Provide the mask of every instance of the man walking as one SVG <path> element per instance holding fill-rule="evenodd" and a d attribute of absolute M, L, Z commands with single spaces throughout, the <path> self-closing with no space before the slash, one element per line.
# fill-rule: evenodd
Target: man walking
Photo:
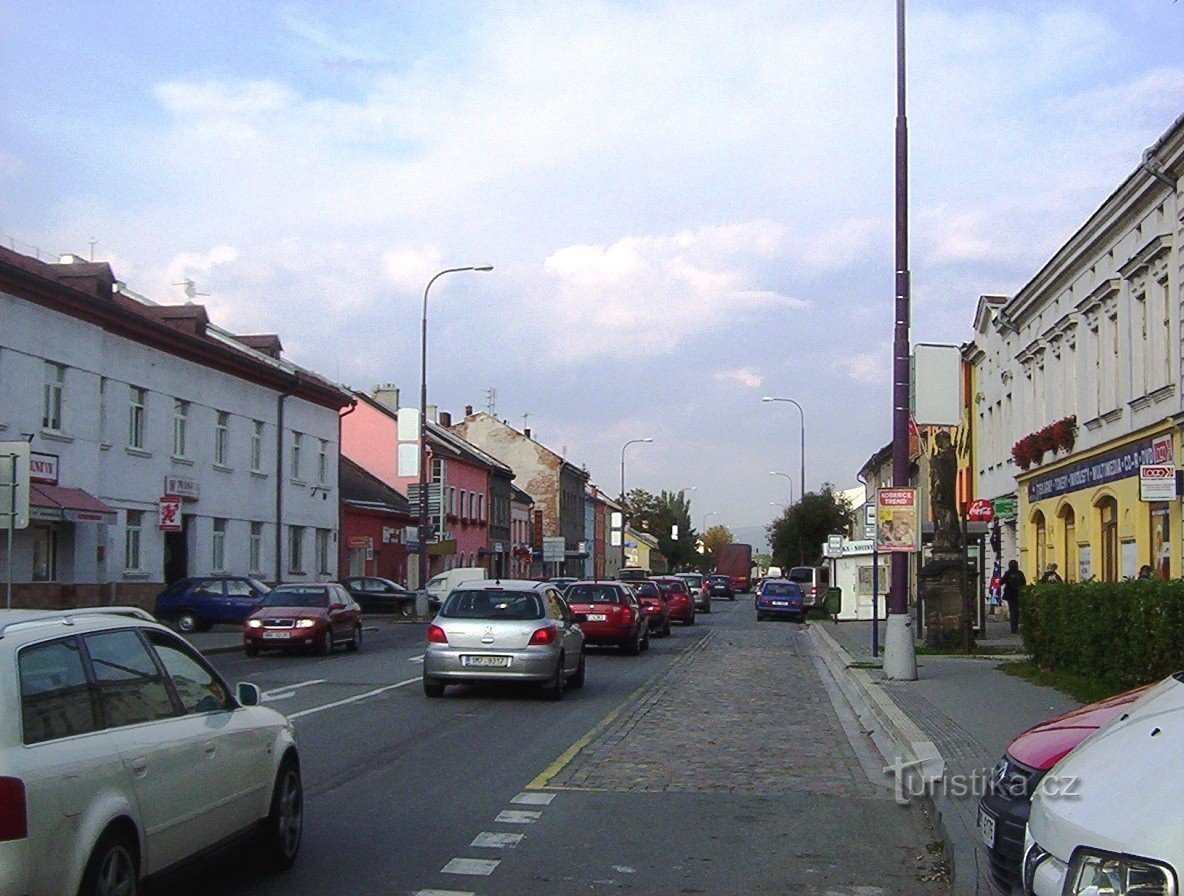
<path fill-rule="evenodd" d="M 1010 628 L 1012 634 L 1018 633 L 1020 601 L 1022 588 L 1026 586 L 1026 577 L 1020 569 L 1016 560 L 1011 560 L 1007 569 L 1002 578 L 1002 597 L 1008 603 Z"/>

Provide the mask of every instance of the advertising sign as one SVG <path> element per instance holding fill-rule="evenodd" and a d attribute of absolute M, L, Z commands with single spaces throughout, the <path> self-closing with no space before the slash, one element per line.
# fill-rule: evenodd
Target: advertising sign
<path fill-rule="evenodd" d="M 876 535 L 877 549 L 882 552 L 915 552 L 917 548 L 917 515 L 916 490 L 909 488 L 885 488 L 877 490 L 877 528 Z"/>
<path fill-rule="evenodd" d="M 1032 503 L 1087 488 L 1105 484 L 1137 475 L 1141 465 L 1157 464 L 1156 457 L 1157 449 L 1162 456 L 1164 443 L 1157 440 L 1159 448 L 1150 439 L 1136 444 L 1127 446 L 1081 461 L 1052 473 L 1036 477 L 1028 482 L 1028 500 Z"/>
<path fill-rule="evenodd" d="M 159 516 L 158 527 L 160 531 L 177 532 L 182 530 L 182 516 L 181 511 L 182 497 L 177 495 L 164 495 L 159 500 Z"/>
<path fill-rule="evenodd" d="M 984 499 L 978 499 L 971 503 L 968 509 L 967 516 L 968 521 L 990 523 L 993 519 L 995 514 L 995 510 L 992 502 Z"/>
<path fill-rule="evenodd" d="M 1176 472 L 1174 464 L 1144 464 L 1139 467 L 1140 493 L 1140 500 L 1144 502 L 1153 502 L 1174 501 L 1176 497 Z"/>

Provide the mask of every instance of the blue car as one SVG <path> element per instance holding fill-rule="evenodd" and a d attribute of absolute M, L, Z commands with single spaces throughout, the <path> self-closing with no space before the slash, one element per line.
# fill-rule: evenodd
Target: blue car
<path fill-rule="evenodd" d="M 793 618 L 800 622 L 804 621 L 806 612 L 803 592 L 797 583 L 784 579 L 767 579 L 762 584 L 755 599 L 757 621 L 763 621 L 768 618 L 785 616 Z"/>
<path fill-rule="evenodd" d="M 159 620 L 174 622 L 182 633 L 208 630 L 214 623 L 241 624 L 262 602 L 270 590 L 266 585 L 249 576 L 201 576 L 181 579 L 171 584 L 155 598 L 155 615 Z"/>

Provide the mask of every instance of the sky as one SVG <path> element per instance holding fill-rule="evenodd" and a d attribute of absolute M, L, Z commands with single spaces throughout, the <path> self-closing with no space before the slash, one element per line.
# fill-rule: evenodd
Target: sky
<path fill-rule="evenodd" d="M 804 407 L 807 489 L 854 486 L 859 469 L 891 436 L 891 359 L 894 251 L 895 4 L 888 0 L 729 2 L 189 2 L 0 2 L 0 241 L 50 261 L 64 251 L 109 262 L 128 287 L 163 304 L 186 300 L 180 281 L 192 279 L 214 322 L 236 333 L 279 333 L 288 359 L 358 391 L 394 383 L 408 406 L 418 403 L 423 287 L 441 268 L 492 263 L 494 271 L 447 274 L 430 289 L 428 402 L 459 416 L 467 404 L 494 412 L 584 467 L 607 493 L 620 490 L 622 445 L 635 437 L 655 440 L 627 448 L 626 487 L 690 492 L 693 525 L 762 526 L 799 490 L 799 415 L 790 403 L 761 403 L 761 396 L 792 397 Z M 1184 4 L 1165 0 L 911 1 L 907 11 L 912 342 L 966 343 L 980 294 L 1014 294 L 1138 165 L 1143 152 L 1184 112 Z"/>

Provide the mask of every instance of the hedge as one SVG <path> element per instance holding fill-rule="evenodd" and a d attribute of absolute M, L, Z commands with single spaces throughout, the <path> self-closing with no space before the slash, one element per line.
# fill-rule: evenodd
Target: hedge
<path fill-rule="evenodd" d="M 1025 588 L 1020 605 L 1021 633 L 1025 647 L 1036 664 L 1042 668 L 1088 676 L 1113 686 L 1117 690 L 1135 687 L 1184 670 L 1184 581 L 1178 580 L 1154 581 L 1095 582 L 1080 584 L 1037 584 Z"/>

